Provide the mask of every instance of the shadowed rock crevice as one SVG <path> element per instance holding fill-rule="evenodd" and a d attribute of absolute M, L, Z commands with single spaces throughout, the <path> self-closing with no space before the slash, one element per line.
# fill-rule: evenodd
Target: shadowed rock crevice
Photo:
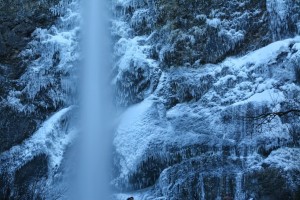
<path fill-rule="evenodd" d="M 47 178 L 48 174 L 48 163 L 47 156 L 42 154 L 37 156 L 23 166 L 15 172 L 14 182 L 14 186 L 12 190 L 14 193 L 14 198 L 23 199 L 43 199 L 43 197 L 41 191 L 45 190 L 46 184 L 45 180 L 43 180 L 43 178 Z"/>

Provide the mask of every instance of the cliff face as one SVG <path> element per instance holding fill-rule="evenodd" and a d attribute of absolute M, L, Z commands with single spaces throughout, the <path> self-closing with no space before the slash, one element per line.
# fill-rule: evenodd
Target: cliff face
<path fill-rule="evenodd" d="M 26 46 L 32 39 L 31 35 L 37 27 L 43 28 L 47 28 L 52 25 L 56 18 L 49 9 L 58 3 L 58 1 L 46 1 L 42 3 L 39 1 L 2 1 L 0 7 L 0 83 L 1 87 L 0 92 L 2 102 L 0 114 L 1 118 L 0 126 L 1 138 L 0 153 L 8 149 L 14 145 L 20 143 L 34 131 L 37 125 L 36 120 L 43 120 L 45 117 L 38 118 L 24 114 L 12 109 L 8 106 L 3 105 L 3 99 L 7 98 L 10 91 L 18 87 L 19 87 L 18 80 L 27 68 L 28 63 L 19 56 L 20 52 L 26 48 Z"/>
<path fill-rule="evenodd" d="M 75 73 L 79 58 L 78 44 L 79 36 L 80 16 L 78 10 L 78 3 L 74 1 L 44 0 L 45 1 L 20 0 L 16 1 L 0 1 L 0 110 L 0 199 L 26 199 L 49 198 L 54 195 L 62 195 L 62 192 L 49 192 L 56 190 L 53 176 L 61 171 L 60 166 L 66 148 L 72 140 L 74 131 L 70 115 L 75 110 L 71 105 L 75 104 L 76 79 Z"/>
<path fill-rule="evenodd" d="M 121 116 L 114 135 L 114 163 L 112 186 L 115 192 L 113 199 L 125 199 L 132 195 L 137 199 L 236 199 L 300 199 L 300 122 L 297 113 L 280 116 L 276 115 L 266 118 L 256 117 L 268 113 L 300 109 L 300 0 L 228 0 L 113 0 L 112 5 L 113 18 L 111 24 L 114 63 L 112 71 L 112 82 L 115 104 Z M 70 164 L 77 153 L 71 148 L 78 130 L 73 120 L 77 117 L 76 104 L 78 63 L 81 58 L 79 45 L 81 17 L 79 13 L 79 2 L 75 0 L 9 1 L 0 1 L 0 199 L 67 199 L 74 164 Z"/>
<path fill-rule="evenodd" d="M 122 107 L 130 106 L 123 114 L 123 118 L 116 132 L 114 143 L 116 150 L 115 164 L 117 168 L 114 183 L 115 188 L 124 194 L 115 195 L 118 200 L 132 195 L 142 199 L 298 199 L 300 182 L 299 175 L 299 119 L 297 115 L 277 116 L 271 119 L 253 119 L 261 114 L 299 108 L 299 80 L 298 75 L 300 50 L 299 1 L 268 0 L 264 1 L 247 0 L 243 1 L 200 0 L 186 1 L 177 0 L 171 1 L 117 1 L 114 5 L 113 36 L 115 40 L 114 51 L 116 62 L 114 69 L 116 75 L 114 80 L 117 104 Z"/>

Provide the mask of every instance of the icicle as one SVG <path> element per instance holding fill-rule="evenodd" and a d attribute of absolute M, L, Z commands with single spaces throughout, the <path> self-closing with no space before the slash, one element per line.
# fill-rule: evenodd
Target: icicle
<path fill-rule="evenodd" d="M 275 41 L 285 36 L 283 35 L 282 35 L 286 30 L 287 32 L 287 20 L 289 13 L 290 7 L 289 7 L 291 3 L 289 0 L 284 1 L 280 0 L 267 0 L 266 2 L 268 13 L 269 11 L 270 19 L 270 28 L 273 35 L 273 40 Z"/>
<path fill-rule="evenodd" d="M 200 174 L 199 178 L 199 182 L 201 185 L 201 200 L 205 200 L 205 194 L 204 181 L 203 174 Z"/>
<path fill-rule="evenodd" d="M 236 185 L 235 198 L 233 199 L 238 200 L 243 200 L 245 199 L 245 195 L 242 188 L 243 186 L 243 174 L 244 173 L 240 172 L 236 174 Z"/>

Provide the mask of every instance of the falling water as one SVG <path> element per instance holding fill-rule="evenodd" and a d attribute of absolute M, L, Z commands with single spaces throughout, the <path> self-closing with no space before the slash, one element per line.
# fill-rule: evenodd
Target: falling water
<path fill-rule="evenodd" d="M 109 178 L 108 174 L 109 168 L 109 150 L 111 142 L 108 131 L 109 127 L 111 110 L 109 105 L 110 99 L 108 84 L 109 66 L 110 59 L 108 25 L 108 7 L 107 2 L 96 0 L 85 0 L 83 6 L 84 25 L 81 30 L 84 30 L 83 46 L 84 64 L 82 68 L 81 109 L 82 107 L 81 120 L 82 130 L 81 151 L 78 183 L 79 195 L 75 198 L 83 200 L 108 199 L 109 192 L 108 189 Z"/>

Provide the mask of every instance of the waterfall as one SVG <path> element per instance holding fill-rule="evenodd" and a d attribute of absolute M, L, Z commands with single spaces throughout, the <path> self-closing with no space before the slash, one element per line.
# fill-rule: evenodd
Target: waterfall
<path fill-rule="evenodd" d="M 82 27 L 84 31 L 82 44 L 84 61 L 81 71 L 81 76 L 82 80 L 81 84 L 80 101 L 81 114 L 80 121 L 82 133 L 80 136 L 81 139 L 79 160 L 80 159 L 78 182 L 78 186 L 79 190 L 74 199 L 85 200 L 108 199 L 109 187 L 110 156 L 111 140 L 109 133 L 109 129 L 111 129 L 112 112 L 109 83 L 110 66 L 110 39 L 108 30 L 109 14 L 106 9 L 109 8 L 108 1 L 91 0 L 83 1 L 83 11 L 84 23 Z"/>

